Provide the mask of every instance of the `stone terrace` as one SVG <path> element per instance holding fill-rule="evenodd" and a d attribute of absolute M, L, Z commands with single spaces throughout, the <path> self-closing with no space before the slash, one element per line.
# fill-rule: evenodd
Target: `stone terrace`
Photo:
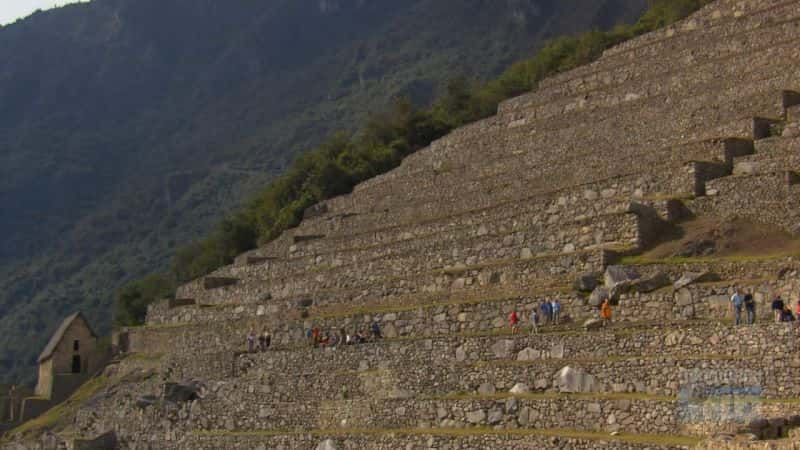
<path fill-rule="evenodd" d="M 537 91 L 501 103 L 497 115 L 455 131 L 406 159 L 399 168 L 357 186 L 351 194 L 328 200 L 306 212 L 305 221 L 266 246 L 236 257 L 235 263 L 179 288 L 176 299 L 150 306 L 146 326 L 127 330 L 130 356 L 115 369 L 121 372 L 155 364 L 159 376 L 107 389 L 77 415 L 76 434 L 90 437 L 112 429 L 129 448 L 438 449 L 507 448 L 646 449 L 689 448 L 711 433 L 740 431 L 753 417 L 789 417 L 800 414 L 796 328 L 771 322 L 770 300 L 778 293 L 794 301 L 800 291 L 800 263 L 792 256 L 647 261 L 635 256 L 687 215 L 723 217 L 735 214 L 799 233 L 800 146 L 800 0 L 719 0 L 673 26 L 609 49 L 599 61 L 542 81 Z M 360 345 L 312 349 L 304 334 L 311 328 L 365 330 L 375 321 L 382 325 L 384 340 Z M 735 286 L 755 293 L 757 325 L 732 328 L 728 301 Z M 527 317 L 543 301 L 554 298 L 563 304 L 563 322 L 530 335 Z M 582 323 L 597 316 L 598 296 L 604 288 L 614 300 L 614 324 L 609 328 L 589 331 Z M 248 329 L 272 331 L 273 345 L 267 353 L 244 353 Z M 166 393 L 165 382 L 201 385 L 195 397 L 175 400 Z M 513 309 L 524 317 L 522 333 L 511 335 L 506 319 Z M 621 270 L 629 274 L 621 282 L 610 275 Z M 720 410 L 719 398 L 734 402 Z"/>

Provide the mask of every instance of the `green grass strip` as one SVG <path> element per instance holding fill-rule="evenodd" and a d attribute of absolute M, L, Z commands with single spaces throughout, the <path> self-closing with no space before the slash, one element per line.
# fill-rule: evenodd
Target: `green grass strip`
<path fill-rule="evenodd" d="M 324 429 L 301 431 L 269 430 L 257 431 L 227 431 L 223 430 L 195 431 L 195 435 L 203 437 L 249 437 L 258 438 L 288 436 L 300 436 L 307 435 L 319 437 L 377 436 L 424 436 L 461 437 L 496 436 L 521 437 L 554 437 L 594 441 L 614 441 L 632 444 L 691 447 L 697 445 L 702 439 L 698 437 L 681 435 L 659 434 L 643 434 L 621 433 L 614 435 L 602 432 L 567 429 L 497 429 L 486 427 L 471 427 L 469 428 L 358 428 Z"/>

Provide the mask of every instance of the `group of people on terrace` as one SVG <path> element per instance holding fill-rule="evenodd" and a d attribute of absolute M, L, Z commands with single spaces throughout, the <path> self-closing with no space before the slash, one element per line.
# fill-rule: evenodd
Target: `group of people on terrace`
<path fill-rule="evenodd" d="M 343 327 L 336 330 L 324 330 L 319 327 L 313 327 L 306 329 L 304 334 L 310 345 L 315 348 L 336 347 L 340 345 L 354 345 L 377 341 L 383 338 L 381 327 L 377 321 L 373 321 L 368 329 L 358 330 L 352 333 Z M 558 325 L 562 319 L 562 305 L 557 298 L 544 300 L 530 311 L 529 320 L 530 329 L 532 334 L 538 333 L 541 325 Z M 730 299 L 730 305 L 734 314 L 736 326 L 744 324 L 753 325 L 756 319 L 756 303 L 752 292 L 744 292 L 736 287 Z M 778 295 L 772 301 L 773 318 L 776 323 L 797 321 L 800 326 L 800 300 L 798 300 L 794 315 L 789 304 Z M 246 337 L 246 345 L 248 353 L 265 352 L 270 348 L 272 337 L 270 332 L 266 329 L 259 335 L 251 328 Z M 610 323 L 613 315 L 609 297 L 604 299 L 596 311 L 604 327 Z M 520 312 L 513 308 L 508 317 L 511 334 L 518 334 L 523 319 Z"/>
<path fill-rule="evenodd" d="M 544 300 L 535 308 L 531 310 L 529 318 L 531 333 L 536 334 L 539 330 L 539 326 L 548 324 L 557 325 L 561 319 L 561 315 L 562 307 L 558 299 L 551 299 L 549 300 Z M 609 298 L 605 298 L 597 311 L 604 327 L 610 323 L 612 316 L 612 311 Z M 509 315 L 509 323 L 512 335 L 518 333 L 521 321 L 520 314 L 514 308 Z"/>
<path fill-rule="evenodd" d="M 743 292 L 736 288 L 730 299 L 730 304 L 734 314 L 734 322 L 737 327 L 745 323 L 752 326 L 755 322 L 756 303 L 752 292 Z M 792 313 L 791 307 L 782 299 L 780 295 L 776 295 L 771 302 L 771 309 L 773 313 L 773 319 L 776 323 L 785 322 L 795 322 L 800 315 L 800 300 L 798 300 L 795 311 L 796 315 Z M 744 311 L 744 322 L 742 317 Z"/>
<path fill-rule="evenodd" d="M 373 322 L 370 326 L 368 330 L 358 330 L 353 333 L 349 332 L 343 327 L 338 330 L 325 331 L 318 327 L 309 328 L 305 330 L 304 335 L 310 345 L 316 348 L 335 347 L 339 345 L 353 345 L 374 342 L 383 338 L 381 327 L 378 322 Z M 270 348 L 272 341 L 272 335 L 266 328 L 261 334 L 257 334 L 252 327 L 247 334 L 245 339 L 247 352 L 252 353 L 265 352 Z"/>
<path fill-rule="evenodd" d="M 339 345 L 354 345 L 377 341 L 383 338 L 381 327 L 378 322 L 372 322 L 368 330 L 357 330 L 353 333 L 351 333 L 343 327 L 338 330 L 325 331 L 316 326 L 305 330 L 305 336 L 311 346 L 316 348 L 335 347 Z"/>
<path fill-rule="evenodd" d="M 257 336 L 253 328 L 251 328 L 246 337 L 246 345 L 248 353 L 265 352 L 268 350 L 271 345 L 272 337 L 270 332 L 265 328 L 262 333 Z"/>

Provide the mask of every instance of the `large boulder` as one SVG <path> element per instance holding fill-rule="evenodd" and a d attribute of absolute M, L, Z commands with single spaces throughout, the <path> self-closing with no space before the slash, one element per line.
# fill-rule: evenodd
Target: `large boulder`
<path fill-rule="evenodd" d="M 559 392 L 566 393 L 586 393 L 596 391 L 597 387 L 596 382 L 594 377 L 581 369 L 577 369 L 566 366 L 557 372 L 554 378 L 553 385 L 557 388 Z"/>
<path fill-rule="evenodd" d="M 708 272 L 687 272 L 682 275 L 673 285 L 674 289 L 678 290 L 691 284 L 697 282 L 701 281 L 708 276 Z"/>
<path fill-rule="evenodd" d="M 531 361 L 540 359 L 542 355 L 540 351 L 527 347 L 518 353 L 517 357 L 517 361 Z"/>
<path fill-rule="evenodd" d="M 602 303 L 605 298 L 610 298 L 610 292 L 606 287 L 598 286 L 591 294 L 588 300 L 589 306 L 595 307 L 599 307 Z"/>
<path fill-rule="evenodd" d="M 584 273 L 577 277 L 574 283 L 574 287 L 577 291 L 584 292 L 590 292 L 594 290 L 597 286 L 598 282 L 598 278 L 597 274 L 593 273 Z"/>
<path fill-rule="evenodd" d="M 668 275 L 663 272 L 658 272 L 650 276 L 641 278 L 632 283 L 632 288 L 639 292 L 646 293 L 652 292 L 666 286 L 670 285 L 671 281 Z"/>
<path fill-rule="evenodd" d="M 164 395 L 163 393 L 164 400 L 179 403 L 195 400 L 202 398 L 203 385 L 195 381 L 187 383 L 165 383 L 164 386 Z"/>
<path fill-rule="evenodd" d="M 513 340 L 504 339 L 497 342 L 491 347 L 491 349 L 496 358 L 504 359 L 511 357 L 515 344 Z"/>
<path fill-rule="evenodd" d="M 617 266 L 608 266 L 604 274 L 604 280 L 606 288 L 611 288 L 620 283 L 627 282 L 631 283 L 642 276 L 635 270 L 629 267 L 621 266 L 615 265 Z"/>
<path fill-rule="evenodd" d="M 602 326 L 602 320 L 597 318 L 590 318 L 585 321 L 583 325 L 584 329 L 588 331 L 600 329 Z"/>
<path fill-rule="evenodd" d="M 115 431 L 111 430 L 98 436 L 96 438 L 89 440 L 75 439 L 73 447 L 74 450 L 115 450 L 121 448 Z"/>
<path fill-rule="evenodd" d="M 526 394 L 530 392 L 530 387 L 523 383 L 516 383 L 509 392 L 513 395 L 522 395 Z"/>
<path fill-rule="evenodd" d="M 158 403 L 158 399 L 154 396 L 150 395 L 145 395 L 137 398 L 135 405 L 138 408 L 143 409 Z"/>
<path fill-rule="evenodd" d="M 622 295 L 630 292 L 633 288 L 633 283 L 630 281 L 622 281 L 612 286 L 609 290 L 609 298 L 613 305 L 617 303 Z"/>

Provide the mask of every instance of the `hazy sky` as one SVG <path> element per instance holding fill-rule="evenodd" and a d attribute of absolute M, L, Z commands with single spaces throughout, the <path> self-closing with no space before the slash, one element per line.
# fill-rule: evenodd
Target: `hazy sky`
<path fill-rule="evenodd" d="M 16 19 L 27 16 L 38 9 L 48 9 L 53 7 L 76 2 L 81 0 L 0 0 L 0 25 L 4 25 L 15 21 Z"/>

